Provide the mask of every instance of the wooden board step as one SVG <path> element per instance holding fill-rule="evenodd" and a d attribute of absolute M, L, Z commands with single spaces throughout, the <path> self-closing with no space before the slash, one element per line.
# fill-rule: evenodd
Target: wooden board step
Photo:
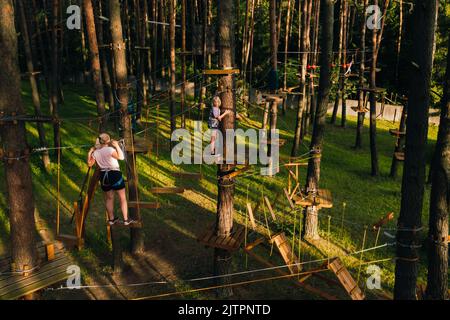
<path fill-rule="evenodd" d="M 304 196 L 295 194 L 292 198 L 295 204 L 305 207 L 306 206 L 317 206 L 321 208 L 332 208 L 333 206 L 331 193 L 329 190 L 325 189 L 319 189 L 316 196 L 313 196 L 312 194 Z"/>
<path fill-rule="evenodd" d="M 403 161 L 405 160 L 405 156 L 404 152 L 394 152 L 394 156 L 397 161 Z"/>
<path fill-rule="evenodd" d="M 159 202 L 146 202 L 128 201 L 128 207 L 133 208 L 137 208 L 139 204 L 139 208 L 146 209 L 159 209 L 161 206 Z"/>
<path fill-rule="evenodd" d="M 211 227 L 197 238 L 198 241 L 210 247 L 224 249 L 224 250 L 233 251 L 238 250 L 244 240 L 245 236 L 245 228 L 238 225 L 234 225 L 232 232 L 230 236 L 217 236 L 215 230 L 214 226 Z"/>
<path fill-rule="evenodd" d="M 350 108 L 352 109 L 352 110 L 358 113 L 366 113 L 370 111 L 367 107 L 359 108 L 356 106 L 354 106 Z"/>
<path fill-rule="evenodd" d="M 174 178 L 175 177 L 189 179 L 202 179 L 203 177 L 201 173 L 182 172 L 175 172 L 177 173 L 173 173 Z"/>
<path fill-rule="evenodd" d="M 346 268 L 338 256 L 332 260 L 328 265 L 328 267 L 337 277 L 339 281 L 350 296 L 354 300 L 364 300 L 365 297 L 364 294 Z"/>
<path fill-rule="evenodd" d="M 404 137 L 406 133 L 407 132 L 401 131 L 400 131 L 397 129 L 389 129 L 389 133 L 393 136 L 398 137 Z"/>
<path fill-rule="evenodd" d="M 300 265 L 291 265 L 294 264 L 299 263 L 297 256 L 292 252 L 292 248 L 283 231 L 272 236 L 269 242 L 274 243 L 277 247 L 283 259 L 288 266 L 289 270 L 290 270 L 291 274 L 295 274 L 300 273 L 301 269 Z"/>
<path fill-rule="evenodd" d="M 154 188 L 150 188 L 150 192 L 154 194 L 174 194 L 183 193 L 185 190 L 185 188 L 181 187 L 152 187 Z"/>

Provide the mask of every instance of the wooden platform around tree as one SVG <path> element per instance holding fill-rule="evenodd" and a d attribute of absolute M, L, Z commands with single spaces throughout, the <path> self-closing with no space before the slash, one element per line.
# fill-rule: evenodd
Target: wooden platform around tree
<path fill-rule="evenodd" d="M 13 300 L 30 294 L 60 282 L 66 279 L 71 275 L 67 273 L 67 267 L 74 263 L 65 252 L 64 248 L 61 243 L 47 244 L 41 243 L 38 247 L 38 254 L 42 262 L 38 269 L 32 270 L 28 275 L 18 274 L 11 274 L 11 256 L 0 258 L 0 273 L 5 273 L 0 275 L 0 300 Z"/>
<path fill-rule="evenodd" d="M 405 160 L 405 156 L 404 152 L 394 152 L 394 156 L 396 160 L 400 161 L 404 161 Z"/>
<path fill-rule="evenodd" d="M 214 225 L 212 226 L 205 232 L 198 237 L 197 240 L 202 243 L 209 247 L 218 248 L 230 251 L 238 250 L 244 240 L 245 236 L 245 228 L 241 226 L 235 224 L 232 231 L 230 236 L 217 236 L 215 230 Z"/>
<path fill-rule="evenodd" d="M 352 110 L 358 113 L 366 113 L 370 111 L 367 107 L 361 108 L 356 107 L 358 106 L 355 106 L 351 107 Z"/>
<path fill-rule="evenodd" d="M 397 129 L 389 129 L 389 133 L 394 136 L 398 137 L 402 137 L 405 136 L 406 132 L 402 132 Z"/>
<path fill-rule="evenodd" d="M 293 195 L 292 199 L 294 203 L 303 207 L 310 206 L 317 206 L 321 208 L 332 208 L 333 206 L 332 200 L 332 196 L 330 191 L 326 189 L 319 189 L 316 196 L 313 196 L 312 194 L 304 196 L 304 197 L 297 195 L 298 194 Z"/>
<path fill-rule="evenodd" d="M 337 257 L 332 260 L 328 265 L 328 267 L 337 277 L 339 281 L 350 296 L 354 300 L 364 300 L 365 297 L 364 294 L 346 268 L 342 261 Z"/>
<path fill-rule="evenodd" d="M 185 190 L 185 188 L 181 187 L 154 187 L 149 189 L 149 191 L 154 194 L 174 194 L 183 193 Z"/>
<path fill-rule="evenodd" d="M 139 208 L 144 209 L 157 209 L 161 207 L 161 206 L 159 202 L 144 202 L 128 201 L 128 207 L 133 208 L 137 208 L 139 204 Z"/>

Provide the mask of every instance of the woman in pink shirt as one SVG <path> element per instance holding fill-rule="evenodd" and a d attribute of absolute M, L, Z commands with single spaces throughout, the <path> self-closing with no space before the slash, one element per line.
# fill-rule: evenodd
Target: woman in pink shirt
<path fill-rule="evenodd" d="M 101 187 L 104 192 L 105 198 L 105 204 L 109 219 L 109 224 L 113 225 L 120 220 L 114 216 L 114 191 L 119 195 L 121 210 L 123 215 L 124 225 L 128 225 L 136 221 L 128 219 L 128 209 L 125 188 L 125 182 L 122 175 L 118 161 L 119 160 L 124 160 L 124 154 L 117 141 L 111 139 L 109 135 L 104 132 L 97 137 L 95 148 L 94 147 L 89 150 L 88 157 L 88 164 L 90 168 L 96 163 L 100 170 L 100 179 Z"/>

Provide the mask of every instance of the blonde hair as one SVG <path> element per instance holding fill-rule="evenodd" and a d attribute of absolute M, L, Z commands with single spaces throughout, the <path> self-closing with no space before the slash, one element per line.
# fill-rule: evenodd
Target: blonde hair
<path fill-rule="evenodd" d="M 216 103 L 216 101 L 218 102 L 218 106 L 216 107 L 220 107 L 221 105 L 221 101 L 220 97 L 216 95 L 217 96 L 214 96 L 212 100 L 213 106 L 215 101 Z"/>
<path fill-rule="evenodd" d="M 97 138 L 95 144 L 95 146 L 97 149 L 104 145 L 108 144 L 111 140 L 110 135 L 106 133 L 101 133 Z"/>

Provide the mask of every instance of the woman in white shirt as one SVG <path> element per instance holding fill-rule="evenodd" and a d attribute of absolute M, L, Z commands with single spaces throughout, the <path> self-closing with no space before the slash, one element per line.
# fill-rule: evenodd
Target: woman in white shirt
<path fill-rule="evenodd" d="M 109 219 L 109 224 L 113 225 L 120 220 L 114 216 L 114 191 L 119 195 L 121 209 L 123 216 L 125 226 L 136 221 L 128 219 L 128 209 L 125 188 L 125 183 L 119 165 L 118 160 L 124 160 L 124 154 L 117 141 L 111 139 L 109 135 L 104 132 L 97 137 L 95 148 L 94 147 L 89 150 L 88 157 L 88 164 L 90 168 L 96 163 L 100 170 L 100 179 L 101 187 L 104 192 L 105 198 L 105 204 Z"/>

